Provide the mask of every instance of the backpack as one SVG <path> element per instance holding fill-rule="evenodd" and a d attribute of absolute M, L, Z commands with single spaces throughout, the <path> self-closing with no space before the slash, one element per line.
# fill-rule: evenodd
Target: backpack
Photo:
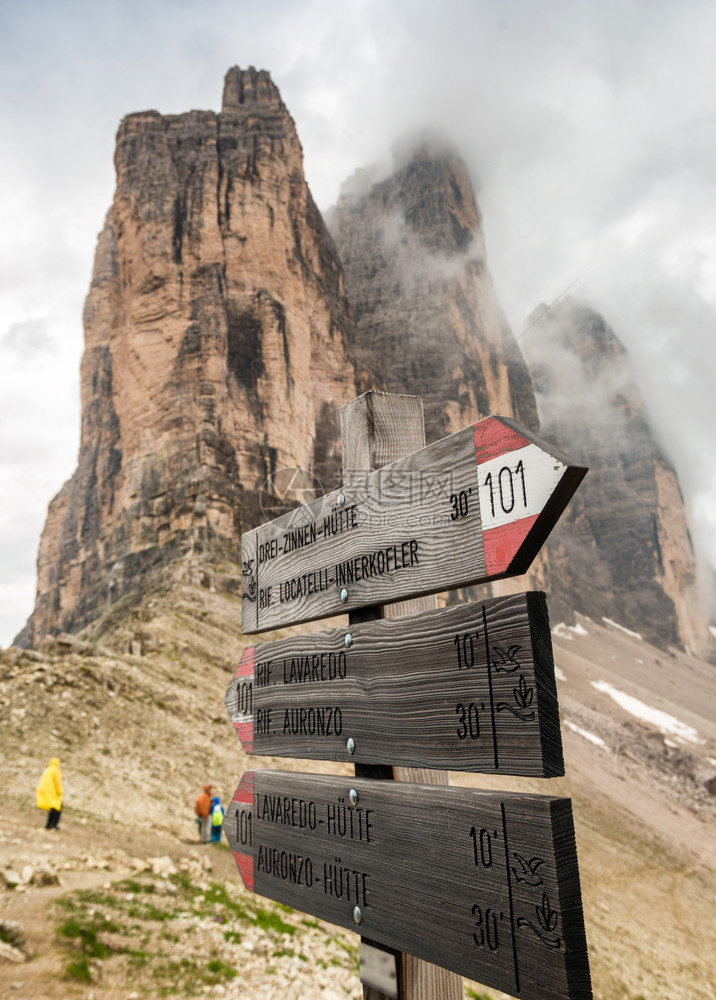
<path fill-rule="evenodd" d="M 219 805 L 214 805 L 212 812 L 212 826 L 217 827 L 222 824 L 224 812 L 223 808 Z"/>

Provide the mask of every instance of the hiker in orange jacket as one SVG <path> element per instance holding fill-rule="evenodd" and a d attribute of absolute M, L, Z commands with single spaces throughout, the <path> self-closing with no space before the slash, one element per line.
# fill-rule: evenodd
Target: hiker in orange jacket
<path fill-rule="evenodd" d="M 36 802 L 38 808 L 48 811 L 45 829 L 58 829 L 62 804 L 62 777 L 60 769 L 60 760 L 53 756 L 44 772 L 37 787 Z"/>
<path fill-rule="evenodd" d="M 202 794 L 200 794 L 195 803 L 195 811 L 199 827 L 201 843 L 206 843 L 210 842 L 211 832 L 210 818 L 211 806 L 211 785 L 205 785 Z"/>

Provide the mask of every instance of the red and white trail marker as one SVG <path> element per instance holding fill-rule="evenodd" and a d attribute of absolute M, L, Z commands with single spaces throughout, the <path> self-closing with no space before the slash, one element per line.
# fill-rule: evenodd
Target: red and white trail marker
<path fill-rule="evenodd" d="M 489 418 L 474 425 L 475 452 L 481 516 L 481 523 L 486 572 L 490 577 L 505 575 L 559 487 L 568 465 L 515 428 L 496 418 Z M 526 487 L 529 478 L 529 495 Z"/>

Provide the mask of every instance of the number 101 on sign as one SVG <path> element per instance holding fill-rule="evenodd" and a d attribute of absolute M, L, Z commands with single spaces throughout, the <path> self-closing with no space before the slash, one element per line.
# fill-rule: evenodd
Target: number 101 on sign
<path fill-rule="evenodd" d="M 531 442 L 523 448 L 492 459 L 477 467 L 477 472 L 482 526 L 484 531 L 536 516 L 543 510 L 564 468 L 562 463 L 548 455 Z"/>

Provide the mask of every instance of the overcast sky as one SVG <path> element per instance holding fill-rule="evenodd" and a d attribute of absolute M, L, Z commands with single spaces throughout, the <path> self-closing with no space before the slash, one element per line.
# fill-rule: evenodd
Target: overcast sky
<path fill-rule="evenodd" d="M 154 107 L 165 114 L 220 106 L 223 76 L 231 64 L 269 69 L 298 127 L 309 186 L 324 211 L 335 201 L 341 182 L 358 167 L 386 158 L 395 139 L 422 127 L 440 128 L 455 142 L 470 166 L 483 215 L 490 270 L 516 335 L 537 303 L 551 301 L 577 278 L 573 292 L 600 309 L 630 352 L 657 434 L 679 473 L 700 553 L 716 566 L 716 59 L 716 4 L 711 2 L 507 0 L 224 0 L 130 0 L 42 2 L 0 3 L 0 646 L 7 646 L 33 608 L 37 546 L 49 501 L 75 468 L 79 425 L 78 371 L 82 347 L 81 313 L 90 278 L 95 241 L 114 191 L 113 152 L 117 124 L 126 113 Z"/>

